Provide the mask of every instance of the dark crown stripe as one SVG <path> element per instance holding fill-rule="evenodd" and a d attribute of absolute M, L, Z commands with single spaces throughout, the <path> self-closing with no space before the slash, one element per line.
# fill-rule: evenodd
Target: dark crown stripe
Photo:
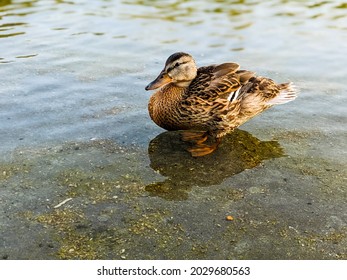
<path fill-rule="evenodd" d="M 182 57 L 185 56 L 190 56 L 189 54 L 182 52 L 178 52 L 173 54 L 167 59 L 166 64 L 167 66 L 170 62 L 171 63 L 176 60 L 177 60 Z"/>

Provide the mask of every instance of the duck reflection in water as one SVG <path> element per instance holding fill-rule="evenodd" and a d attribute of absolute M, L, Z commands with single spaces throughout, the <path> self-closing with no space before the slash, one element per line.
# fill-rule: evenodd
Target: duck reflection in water
<path fill-rule="evenodd" d="M 146 190 L 152 195 L 161 197 L 168 200 L 184 200 L 188 198 L 188 193 L 193 186 L 207 186 L 219 184 L 225 179 L 241 172 L 259 165 L 264 160 L 284 156 L 283 150 L 277 141 L 261 141 L 247 132 L 242 130 L 236 129 L 235 131 L 224 138 L 218 150 L 211 154 L 204 157 L 194 158 L 186 151 L 188 147 L 186 142 L 181 141 L 180 132 L 175 131 L 165 132 L 159 135 L 150 142 L 148 150 L 150 161 L 150 167 L 168 179 L 161 182 L 156 182 L 146 186 Z"/>

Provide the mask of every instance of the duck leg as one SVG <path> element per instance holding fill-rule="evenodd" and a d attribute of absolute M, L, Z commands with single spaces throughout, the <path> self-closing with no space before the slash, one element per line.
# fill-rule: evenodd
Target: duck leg
<path fill-rule="evenodd" d="M 199 143 L 192 147 L 187 149 L 191 154 L 194 157 L 199 157 L 207 155 L 215 151 L 220 143 L 220 138 L 217 138 L 215 142 L 212 144 L 204 144 L 203 142 Z"/>
<path fill-rule="evenodd" d="M 205 142 L 206 141 L 208 137 L 208 133 L 203 131 L 182 131 L 181 134 L 181 139 L 184 141 L 193 142 L 197 144 L 201 144 Z"/>
<path fill-rule="evenodd" d="M 200 131 L 182 131 L 181 134 L 181 139 L 184 141 L 193 142 L 194 144 L 192 147 L 187 149 L 191 154 L 194 157 L 199 157 L 207 155 L 215 151 L 217 148 L 220 142 L 220 138 L 216 138 L 214 143 L 210 144 L 204 143 L 207 141 L 208 137 L 208 132 Z"/>

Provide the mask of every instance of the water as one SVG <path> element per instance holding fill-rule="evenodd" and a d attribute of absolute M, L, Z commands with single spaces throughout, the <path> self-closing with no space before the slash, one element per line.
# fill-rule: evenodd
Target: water
<path fill-rule="evenodd" d="M 347 259 L 346 122 L 346 95 L 347 3 L 341 1 L 182 1 L 0 1 L 0 172 L 0 256 L 5 259 L 110 258 L 133 259 L 222 259 L 226 258 L 261 259 Z M 244 68 L 272 78 L 279 82 L 292 81 L 301 89 L 300 97 L 293 102 L 273 108 L 247 123 L 226 138 L 215 154 L 199 159 L 190 158 L 177 134 L 164 132 L 149 119 L 147 112 L 148 93 L 143 88 L 160 72 L 167 57 L 178 50 L 192 53 L 199 66 L 235 60 Z M 225 221 L 228 215 L 233 215 L 234 221 Z M 55 208 L 69 197 L 73 199 Z"/>

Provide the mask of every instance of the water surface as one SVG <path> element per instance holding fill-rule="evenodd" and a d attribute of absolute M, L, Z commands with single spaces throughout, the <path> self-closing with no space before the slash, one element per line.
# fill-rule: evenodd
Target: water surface
<path fill-rule="evenodd" d="M 346 95 L 347 3 L 340 1 L 174 1 L 12 1 L 0 1 L 0 214 L 0 256 L 5 259 L 253 259 L 347 259 L 346 122 Z M 147 104 L 150 94 L 143 89 L 160 72 L 167 57 L 178 50 L 192 53 L 199 65 L 232 61 L 239 63 L 241 67 L 272 78 L 278 82 L 293 81 L 300 89 L 300 97 L 293 102 L 273 108 L 247 123 L 234 133 L 226 137 L 217 153 L 198 159 L 191 159 L 177 133 L 166 133 L 151 121 L 147 113 Z M 228 215 L 234 216 L 233 222 L 225 220 Z"/>

